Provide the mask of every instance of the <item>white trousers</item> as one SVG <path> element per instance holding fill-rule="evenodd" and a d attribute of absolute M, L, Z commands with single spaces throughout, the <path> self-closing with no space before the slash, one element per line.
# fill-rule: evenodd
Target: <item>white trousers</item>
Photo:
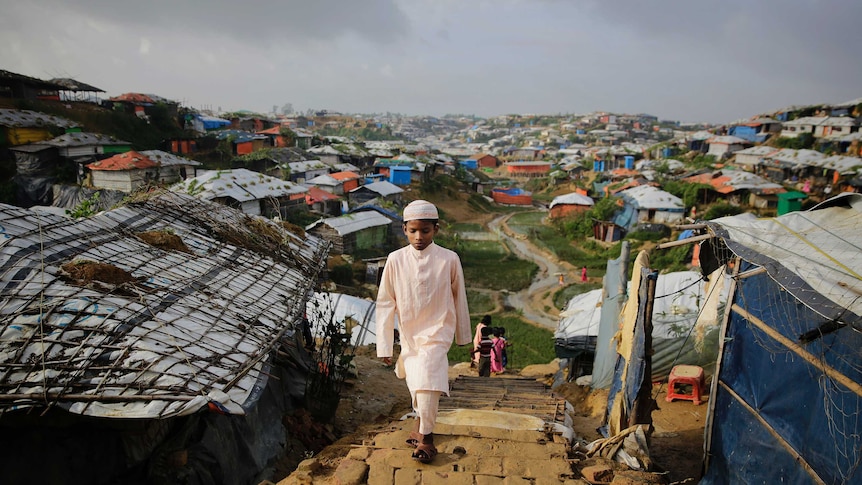
<path fill-rule="evenodd" d="M 432 434 L 435 425 L 439 407 L 440 391 L 424 391 L 420 390 L 415 392 L 413 406 L 416 413 L 420 420 L 420 424 L 419 433 L 425 435 Z"/>

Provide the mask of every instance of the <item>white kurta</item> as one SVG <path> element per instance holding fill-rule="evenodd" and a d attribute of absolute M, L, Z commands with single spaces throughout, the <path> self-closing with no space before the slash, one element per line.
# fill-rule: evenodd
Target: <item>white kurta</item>
<path fill-rule="evenodd" d="M 377 357 L 392 357 L 393 348 L 395 315 L 398 317 L 401 351 L 396 368 L 397 377 L 404 378 L 412 395 L 418 390 L 435 390 L 448 394 L 448 351 L 454 339 L 459 346 L 471 343 L 471 331 L 463 272 L 459 258 L 456 253 L 432 243 L 421 252 L 409 245 L 390 253 L 384 267 L 376 304 Z"/>

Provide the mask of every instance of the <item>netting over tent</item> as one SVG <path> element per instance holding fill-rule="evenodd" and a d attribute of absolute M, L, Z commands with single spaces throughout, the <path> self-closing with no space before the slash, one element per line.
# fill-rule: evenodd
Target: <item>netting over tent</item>
<path fill-rule="evenodd" d="M 255 401 L 266 379 L 269 359 L 282 343 L 294 336 L 294 322 L 301 321 L 306 298 L 324 265 L 328 244 L 315 238 L 297 235 L 266 219 L 248 216 L 230 208 L 173 193 L 144 196 L 121 207 L 81 221 L 3 205 L 0 214 L 0 411 L 29 406 L 55 406 L 80 414 L 109 417 L 140 418 L 186 415 L 210 404 L 226 413 L 243 414 L 244 406 Z"/>
<path fill-rule="evenodd" d="M 810 210 L 768 219 L 728 217 L 709 222 L 709 229 L 716 237 L 708 242 L 719 262 L 732 262 L 736 266 L 735 285 L 723 331 L 721 356 L 710 394 L 711 411 L 707 428 L 707 470 L 703 484 L 757 483 L 842 484 L 859 483 L 862 457 L 862 327 L 860 320 L 862 293 L 862 252 L 857 231 L 862 221 L 862 196 L 855 194 L 836 197 Z"/>

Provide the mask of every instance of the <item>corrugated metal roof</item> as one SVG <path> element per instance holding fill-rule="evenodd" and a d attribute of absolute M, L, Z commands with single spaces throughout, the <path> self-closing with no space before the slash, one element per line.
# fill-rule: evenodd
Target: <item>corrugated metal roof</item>
<path fill-rule="evenodd" d="M 337 186 L 341 183 L 329 174 L 322 174 L 306 181 L 305 184 L 310 186 L 311 185 L 333 187 Z"/>
<path fill-rule="evenodd" d="M 808 165 L 813 164 L 818 160 L 825 158 L 824 154 L 815 150 L 803 149 L 799 150 L 791 149 L 782 149 L 782 150 L 764 157 L 768 159 L 795 165 Z"/>
<path fill-rule="evenodd" d="M 327 168 L 328 170 L 328 166 L 319 160 L 306 160 L 302 161 L 290 162 L 286 165 L 292 173 L 302 173 L 311 170 Z"/>
<path fill-rule="evenodd" d="M 735 151 L 735 155 L 744 155 L 763 156 L 778 152 L 779 149 L 763 145 L 750 147 L 736 152 Z"/>
<path fill-rule="evenodd" d="M 309 154 L 310 153 L 319 155 L 323 154 L 330 155 L 341 155 L 341 152 L 328 145 L 314 147 L 307 150 Z"/>
<path fill-rule="evenodd" d="M 715 136 L 707 140 L 707 144 L 750 144 L 750 142 L 741 138 L 733 136 Z"/>
<path fill-rule="evenodd" d="M 260 135 L 240 130 L 229 129 L 212 132 L 216 139 L 221 140 L 232 138 L 234 143 L 244 143 L 255 140 L 265 140 L 268 138 L 264 135 Z"/>
<path fill-rule="evenodd" d="M 42 143 L 58 147 L 69 147 L 90 146 L 94 145 L 103 146 L 110 146 L 131 145 L 129 141 L 119 140 L 112 136 L 98 133 L 77 132 L 67 133 Z"/>
<path fill-rule="evenodd" d="M 329 226 L 333 229 L 341 236 L 354 233 L 367 228 L 388 225 L 392 222 L 390 219 L 374 211 L 365 211 L 344 215 L 339 217 L 322 219 L 305 227 L 308 231 L 322 224 Z"/>
<path fill-rule="evenodd" d="M 199 166 L 203 163 L 193 160 L 160 150 L 147 150 L 141 152 L 141 153 L 157 163 L 161 166 Z"/>
<path fill-rule="evenodd" d="M 0 109 L 0 126 L 21 128 L 40 127 L 55 127 L 68 128 L 78 126 L 75 122 L 67 119 L 34 111 L 24 110 L 4 109 Z"/>
<path fill-rule="evenodd" d="M 152 160 L 140 153 L 132 150 L 124 153 L 118 154 L 106 159 L 97 161 L 86 165 L 87 168 L 97 171 L 119 171 L 141 169 L 152 168 L 158 166 L 158 163 Z"/>
<path fill-rule="evenodd" d="M 749 172 L 738 170 L 724 170 L 702 174 L 686 178 L 683 180 L 693 183 L 703 183 L 713 186 L 716 191 L 720 193 L 726 194 L 734 192 L 738 190 L 747 190 L 761 194 L 772 194 L 786 192 L 783 186 L 773 182 L 760 176 Z"/>
<path fill-rule="evenodd" d="M 190 414 L 210 405 L 230 414 L 244 414 L 243 407 L 255 401 L 267 378 L 266 362 L 280 345 L 286 345 L 305 309 L 305 301 L 326 259 L 329 244 L 314 237 L 301 238 L 266 219 L 248 216 L 234 209 L 167 192 L 140 198 L 89 219 L 75 220 L 0 204 L 0 223 L 4 230 L 0 257 L 0 409 L 55 406 L 76 414 L 116 418 L 162 418 Z M 154 235 L 175 236 L 174 246 L 159 245 Z"/>
<path fill-rule="evenodd" d="M 838 171 L 841 175 L 848 175 L 858 173 L 861 168 L 862 170 L 862 158 L 836 155 L 830 157 L 824 158 L 817 161 L 817 166 Z"/>
<path fill-rule="evenodd" d="M 252 171 L 245 169 L 235 169 L 220 171 L 208 171 L 196 177 L 188 179 L 173 186 L 170 190 L 181 193 L 190 194 L 205 200 L 228 197 L 240 202 L 264 199 L 268 197 L 278 198 L 308 192 L 305 187 Z"/>
<path fill-rule="evenodd" d="M 62 86 L 64 89 L 75 92 L 106 92 L 103 90 L 82 82 L 69 78 L 52 78 L 49 82 Z"/>
<path fill-rule="evenodd" d="M 377 193 L 382 196 L 386 196 L 404 192 L 400 187 L 387 181 L 375 181 L 375 182 L 358 187 L 351 190 L 351 193 L 363 188 Z"/>

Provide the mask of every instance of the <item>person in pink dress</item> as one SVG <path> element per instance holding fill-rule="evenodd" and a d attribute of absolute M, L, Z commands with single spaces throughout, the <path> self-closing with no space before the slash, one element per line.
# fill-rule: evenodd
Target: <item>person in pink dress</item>
<path fill-rule="evenodd" d="M 502 356 L 503 350 L 505 346 L 505 341 L 501 336 L 501 329 L 498 327 L 494 327 L 492 333 L 493 349 L 491 353 L 491 370 L 492 374 L 499 374 L 504 372 Z"/>
<path fill-rule="evenodd" d="M 581 271 L 581 280 L 582 282 L 586 282 L 588 281 L 587 274 L 587 267 L 585 266 L 584 265 Z"/>

